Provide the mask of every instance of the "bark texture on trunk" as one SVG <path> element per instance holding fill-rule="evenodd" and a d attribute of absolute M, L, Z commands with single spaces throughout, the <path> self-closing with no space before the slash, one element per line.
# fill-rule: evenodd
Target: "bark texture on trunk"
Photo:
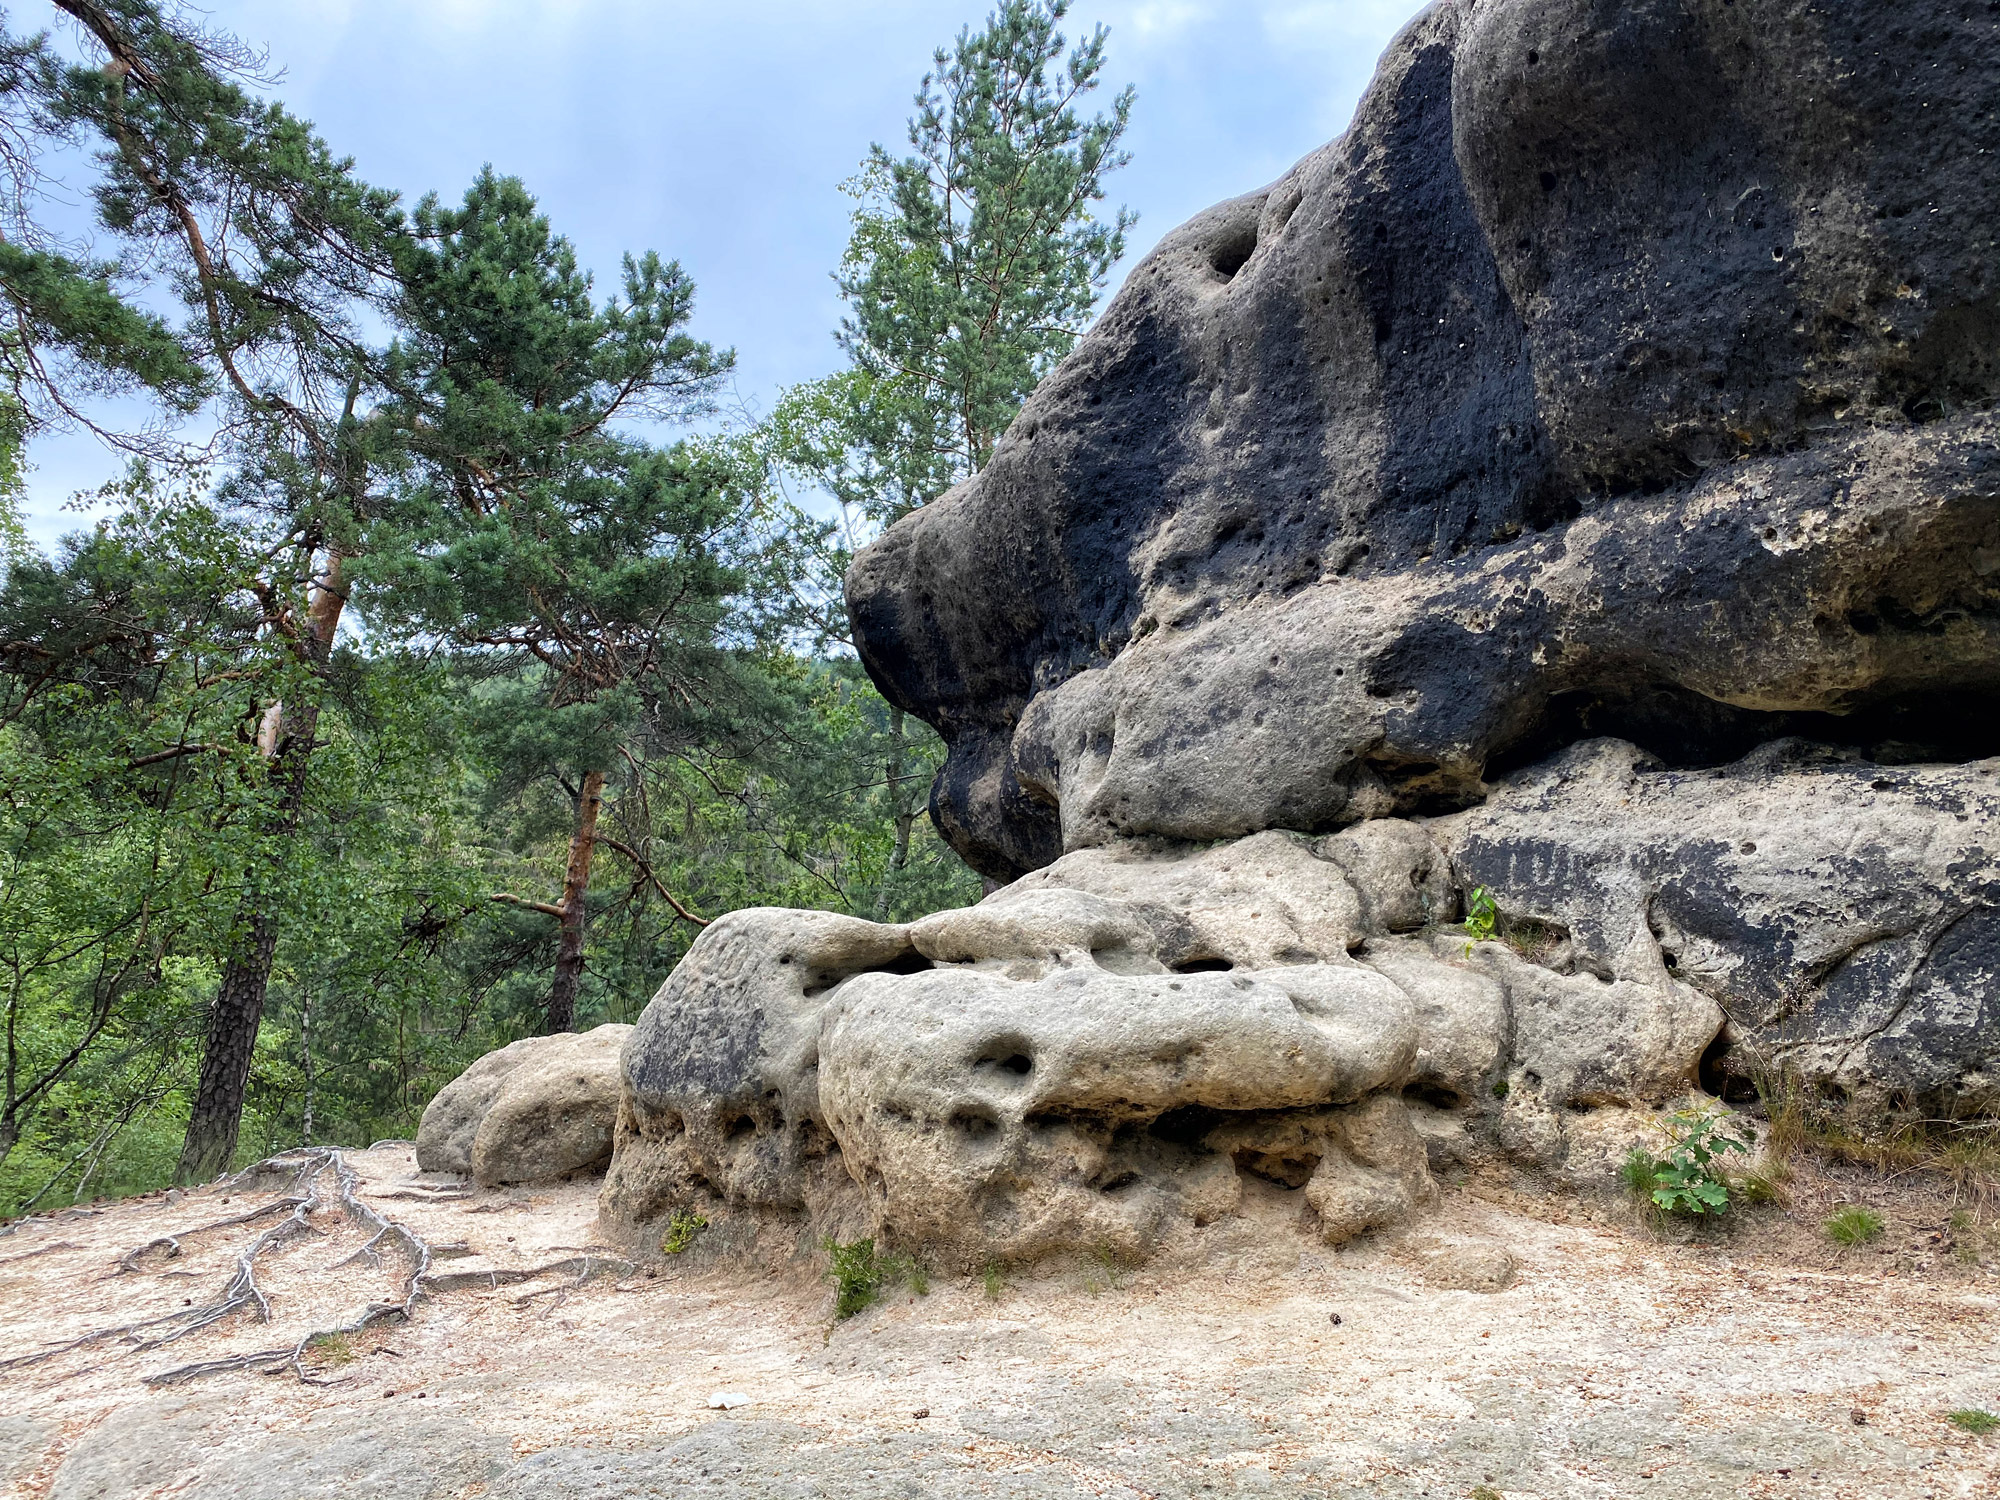
<path fill-rule="evenodd" d="M 891 707 L 889 714 L 891 749 L 885 768 L 891 808 L 894 835 L 891 855 L 876 904 L 875 921 L 887 922 L 894 875 L 907 867 L 912 831 L 918 809 L 912 806 L 904 786 L 906 761 L 905 714 L 900 708 Z"/>
<path fill-rule="evenodd" d="M 228 1170 L 235 1154 L 243 1105 L 279 933 L 265 883 L 278 856 L 274 852 L 263 868 L 250 871 L 233 924 L 236 941 L 209 1012 L 197 1092 L 175 1177 L 182 1184 L 205 1182 Z M 275 845 L 299 826 L 319 713 L 317 698 L 301 705 L 274 705 L 266 721 L 276 726 L 268 747 L 270 781 L 278 796 L 264 830 L 266 844 Z M 345 601 L 341 558 L 335 554 L 309 603 L 303 646 L 315 673 L 325 668 Z"/>
<path fill-rule="evenodd" d="M 552 1034 L 574 1030 L 576 1002 L 582 969 L 587 915 L 587 895 L 605 779 L 603 771 L 593 771 L 586 776 L 578 802 L 576 829 L 572 840 L 562 895 L 558 955 L 547 1002 L 547 1033 Z"/>

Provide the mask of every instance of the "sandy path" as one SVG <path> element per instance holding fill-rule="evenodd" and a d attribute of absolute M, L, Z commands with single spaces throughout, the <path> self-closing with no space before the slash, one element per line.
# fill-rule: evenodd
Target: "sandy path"
<path fill-rule="evenodd" d="M 1545 1496 L 1978 1496 L 2000 1494 L 2000 1438 L 1966 1436 L 1943 1419 L 1957 1407 L 2000 1409 L 2000 1277 L 1924 1253 L 1922 1225 L 1862 1254 L 1809 1253 L 1775 1232 L 1677 1246 L 1578 1206 L 1458 1189 L 1417 1228 L 1335 1253 L 1284 1229 L 1289 1203 L 1274 1189 L 1248 1219 L 1211 1229 L 1196 1261 L 1125 1273 L 1086 1263 L 1015 1278 L 993 1301 L 979 1282 L 945 1281 L 830 1328 L 830 1293 L 808 1267 L 779 1278 L 714 1265 L 606 1275 L 566 1293 L 570 1273 L 512 1285 L 462 1287 L 423 1304 L 417 1318 L 308 1355 L 318 1385 L 246 1371 L 154 1389 L 144 1379 L 193 1361 L 287 1344 L 396 1292 L 402 1262 L 332 1271 L 366 1236 L 332 1208 L 270 1260 L 271 1326 L 246 1313 L 159 1349 L 106 1341 L 0 1374 L 0 1481 L 6 1495 L 60 1500 L 530 1497 L 1191 1496 Z M 276 1182 L 256 1192 L 208 1190 L 31 1222 L 0 1238 L 0 1358 L 214 1298 L 243 1246 L 278 1218 L 194 1237 L 117 1275 L 119 1257 L 146 1240 L 270 1202 Z M 593 1181 L 424 1202 L 406 1147 L 350 1154 L 367 1200 L 453 1252 L 442 1269 L 506 1271 L 597 1255 Z M 1521 1262 L 1513 1285 L 1492 1294 L 1432 1286 L 1459 1247 L 1497 1245 Z M 725 1390 L 749 1399 L 726 1413 L 708 1404 Z"/>

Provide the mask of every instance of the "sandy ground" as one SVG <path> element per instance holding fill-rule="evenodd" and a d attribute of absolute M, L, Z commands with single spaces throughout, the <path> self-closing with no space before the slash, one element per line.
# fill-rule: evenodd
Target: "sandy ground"
<path fill-rule="evenodd" d="M 1954 1408 L 2000 1409 L 2000 1275 L 1954 1256 L 1937 1195 L 1885 1200 L 1891 1231 L 1878 1246 L 1840 1253 L 1810 1230 L 1839 1185 L 1806 1188 L 1795 1214 L 1752 1209 L 1725 1233 L 1673 1244 L 1620 1212 L 1489 1183 L 1463 1183 L 1413 1228 L 1334 1252 L 1295 1233 L 1288 1198 L 1276 1188 L 1177 1263 L 1126 1271 L 1084 1260 L 1003 1283 L 940 1280 L 921 1296 L 906 1287 L 838 1326 L 814 1264 L 778 1276 L 684 1258 L 653 1270 L 623 1266 L 596 1244 L 594 1181 L 455 1194 L 417 1177 L 407 1146 L 345 1154 L 365 1203 L 416 1230 L 459 1281 L 401 1321 L 308 1349 L 298 1370 L 227 1372 L 160 1386 L 146 1382 L 190 1363 L 287 1346 L 398 1294 L 408 1264 L 399 1254 L 339 1267 L 369 1236 L 332 1202 L 263 1262 L 270 1323 L 250 1306 L 193 1335 L 148 1347 L 171 1323 L 0 1370 L 0 1491 L 38 1500 L 532 1496 L 891 1497 L 1421 1497 L 2000 1496 L 2000 1436 L 1972 1437 L 1944 1420 Z M 285 1215 L 193 1234 L 119 1264 L 138 1245 L 273 1203 L 287 1184 L 268 1179 L 26 1220 L 0 1236 L 0 1361 L 217 1300 L 245 1247 Z M 1520 1262 L 1512 1285 L 1492 1294 L 1437 1285 L 1498 1246 Z M 459 1274 L 520 1272 L 559 1262 L 565 1270 L 507 1285 Z"/>

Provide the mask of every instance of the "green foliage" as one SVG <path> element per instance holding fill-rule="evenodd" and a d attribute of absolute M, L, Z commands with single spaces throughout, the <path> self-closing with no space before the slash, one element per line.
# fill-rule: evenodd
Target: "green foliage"
<path fill-rule="evenodd" d="M 1731 1153 L 1748 1155 L 1750 1144 L 1724 1131 L 1722 1117 L 1706 1111 L 1679 1111 L 1660 1125 L 1668 1143 L 1666 1151 L 1657 1157 L 1639 1148 L 1630 1153 L 1620 1167 L 1621 1178 L 1632 1191 L 1645 1194 L 1653 1205 L 1665 1213 L 1689 1215 L 1726 1212 L 1730 1192 L 1720 1162 Z"/>
<path fill-rule="evenodd" d="M 985 1293 L 988 1300 L 997 1302 L 1002 1299 L 1008 1285 L 1005 1267 L 997 1260 L 989 1259 L 982 1268 L 982 1280 Z"/>
<path fill-rule="evenodd" d="M 1475 943 L 1492 939 L 1495 933 L 1497 914 L 1496 904 L 1484 886 L 1475 886 L 1467 898 L 1467 911 L 1463 926 L 1469 937 L 1464 951 L 1469 956 Z"/>
<path fill-rule="evenodd" d="M 1003 0 L 981 31 L 963 30 L 950 50 L 940 49 L 920 89 L 906 157 L 874 146 L 852 190 L 860 201 L 837 282 L 850 310 L 840 336 L 854 371 L 826 393 L 884 481 L 867 486 L 878 520 L 937 495 L 948 481 L 979 468 L 1026 395 L 1080 335 L 1133 221 L 1122 209 L 1107 223 L 1094 216 L 1104 176 L 1128 160 L 1119 147 L 1133 101 L 1129 88 L 1114 100 L 1109 114 L 1083 119 L 1076 105 L 1102 81 L 1105 33 L 1101 27 L 1069 53 L 1058 27 L 1068 0 Z"/>
<path fill-rule="evenodd" d="M 1857 1206 L 1850 1206 L 1834 1213 L 1826 1219 L 1823 1226 L 1828 1237 L 1841 1246 L 1851 1248 L 1874 1240 L 1883 1233 L 1884 1223 L 1880 1215 L 1871 1210 Z"/>
<path fill-rule="evenodd" d="M 928 1272 L 910 1256 L 880 1251 L 871 1237 L 843 1245 L 830 1237 L 821 1243 L 829 1258 L 828 1277 L 836 1287 L 835 1321 L 849 1319 L 873 1304 L 885 1286 L 906 1282 L 921 1296 L 929 1290 Z"/>
<path fill-rule="evenodd" d="M 660 1250 L 666 1255 L 678 1255 L 691 1248 L 701 1231 L 708 1227 L 709 1221 L 704 1217 L 686 1209 L 676 1209 L 670 1217 L 667 1229 L 660 1240 Z"/>
<path fill-rule="evenodd" d="M 1619 1169 L 1620 1180 L 1635 1197 L 1650 1201 L 1657 1177 L 1662 1165 L 1653 1153 L 1642 1147 L 1635 1146 L 1624 1156 Z"/>
<path fill-rule="evenodd" d="M 1968 1408 L 1955 1410 L 1947 1414 L 1947 1420 L 1962 1431 L 1978 1436 L 1988 1435 L 2000 1429 L 2000 1417 L 1986 1410 Z"/>
<path fill-rule="evenodd" d="M 23 218 L 35 194 L 0 195 L 0 288 L 16 314 L 0 344 L 0 851 L 0 1001 L 7 1008 L 0 1124 L 0 1212 L 158 1185 L 195 1139 L 232 992 L 252 997 L 235 1032 L 249 1073 L 237 1100 L 220 1091 L 239 1162 L 302 1139 L 354 1143 L 411 1133 L 430 1094 L 480 1054 L 541 1027 L 553 977 L 570 968 L 577 1026 L 633 1018 L 710 916 L 748 905 L 808 906 L 897 921 L 978 899 L 980 886 L 920 815 L 943 743 L 876 694 L 847 650 L 838 576 L 867 531 L 964 475 L 1085 321 L 1123 232 L 1090 216 L 1126 114 L 1084 122 L 1072 108 L 1101 69 L 1102 34 L 1064 59 L 1056 6 L 1010 3 L 939 67 L 904 162 L 876 152 L 846 267 L 851 367 L 754 437 L 640 442 L 631 422 L 703 415 L 731 357 L 688 336 L 694 287 L 672 261 L 632 256 L 605 298 L 518 181 L 485 171 L 456 205 L 427 197 L 407 214 L 270 97 L 250 53 L 150 0 L 106 0 L 78 11 L 80 57 L 0 34 L 0 112 L 31 175 L 38 142 L 74 141 L 109 259 L 87 259 Z M 186 462 L 166 432 L 108 436 L 149 457 L 102 495 L 114 517 L 44 557 L 28 546 L 16 510 L 28 436 L 104 392 L 144 392 L 167 421 L 200 404 L 223 424 L 212 473 Z M 858 529 L 808 525 L 771 492 L 777 473 L 808 477 L 851 507 Z M 578 872 L 569 857 L 585 780 L 602 775 L 601 859 Z M 920 328 L 883 320 L 927 264 L 938 272 Z M 562 890 L 568 918 L 513 893 Z"/>

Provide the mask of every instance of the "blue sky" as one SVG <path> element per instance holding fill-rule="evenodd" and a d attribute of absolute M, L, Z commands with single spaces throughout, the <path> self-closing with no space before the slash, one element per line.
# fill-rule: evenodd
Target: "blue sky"
<path fill-rule="evenodd" d="M 652 248 L 680 261 L 698 285 L 695 332 L 738 353 L 737 393 L 751 409 L 766 409 L 781 386 L 835 369 L 839 303 L 828 277 L 845 241 L 850 203 L 839 190 L 873 141 L 900 148 L 915 89 L 935 48 L 986 14 L 989 0 L 733 0 L 205 0 L 215 25 L 266 48 L 286 73 L 277 91 L 370 180 L 414 198 L 431 189 L 454 199 L 484 162 L 522 178 L 607 286 L 623 251 Z M 1065 29 L 1073 38 L 1100 21 L 1110 28 L 1107 95 L 1129 81 L 1137 90 L 1129 167 L 1110 180 L 1111 197 L 1141 215 L 1130 253 L 1112 283 L 1164 233 L 1210 203 L 1261 186 L 1344 128 L 1386 42 L 1421 7 L 1413 0 L 1077 0 Z M 74 492 L 114 476 L 121 461 L 85 435 L 44 437 L 31 448 L 28 505 L 31 534 L 45 542 L 79 522 L 59 509 Z M 15 26 L 46 25 L 33 4 L 13 5 Z"/>

